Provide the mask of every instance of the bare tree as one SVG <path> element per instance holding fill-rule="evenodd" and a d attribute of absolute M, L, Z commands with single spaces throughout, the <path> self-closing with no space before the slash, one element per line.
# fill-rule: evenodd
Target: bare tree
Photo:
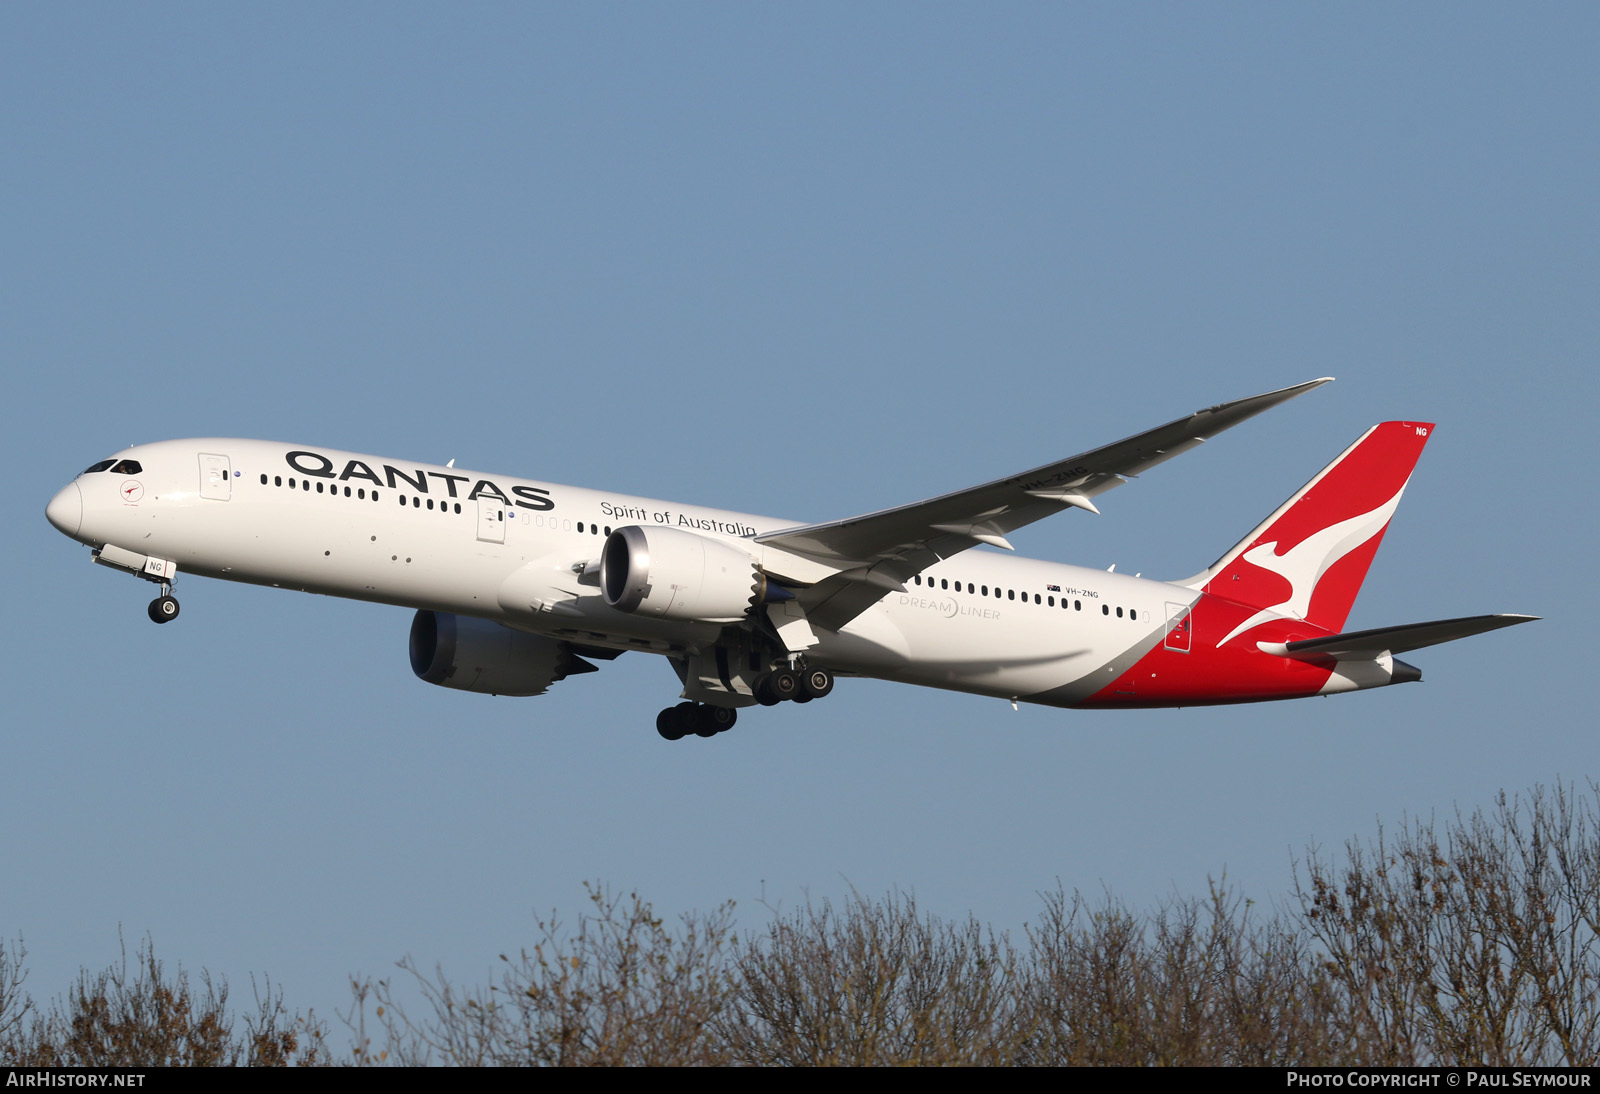
<path fill-rule="evenodd" d="M 1314 846 L 1295 869 L 1293 902 L 1267 914 L 1220 882 L 1203 898 L 1176 898 L 1142 914 L 1109 897 L 1093 902 L 1057 886 L 1022 950 L 975 919 L 941 921 L 903 894 L 807 904 L 741 941 L 734 935 L 732 904 L 668 924 L 640 897 L 588 887 L 589 906 L 570 932 L 553 917 L 537 920 L 537 939 L 485 986 L 463 985 L 403 962 L 400 988 L 421 998 L 413 1019 L 390 982 L 356 981 L 351 1012 L 352 1063 L 493 1065 L 950 1064 L 1277 1065 L 1594 1065 L 1600 1058 L 1600 786 L 1539 789 L 1444 823 L 1409 821 L 1328 857 Z M 135 956 L 94 975 L 84 971 L 70 992 L 42 1013 L 24 991 L 26 953 L 20 940 L 0 944 L 0 1062 L 15 1065 L 305 1064 L 326 1062 L 325 1030 L 309 1016 L 290 1015 L 269 982 L 237 1033 L 225 983 L 166 974 L 147 939 Z"/>
<path fill-rule="evenodd" d="M 120 1067 L 134 1066 L 307 1065 L 326 1062 L 323 1031 L 312 1018 L 288 1014 L 269 982 L 240 1035 L 235 1033 L 226 984 L 202 973 L 198 988 L 192 988 L 187 974 L 181 968 L 169 979 L 147 938 L 130 964 L 125 948 L 120 962 L 95 975 L 83 970 L 69 995 L 16 1031 L 5 1046 L 7 1062 L 19 1066 Z"/>
<path fill-rule="evenodd" d="M 501 981 L 486 988 L 455 985 L 440 972 L 426 978 L 408 960 L 399 966 L 421 991 L 427 1014 L 417 1021 L 409 1018 L 389 982 L 355 984 L 356 1005 L 345 1020 L 357 1032 L 356 1057 L 362 1063 L 494 1065 L 681 1065 L 729 1063 L 708 1031 L 730 999 L 725 950 L 731 942 L 731 903 L 709 916 L 688 915 L 674 931 L 635 893 L 625 901 L 596 885 L 588 888 L 591 912 L 579 918 L 575 934 L 568 935 L 554 917 L 538 921 L 540 942 L 514 960 L 503 955 Z M 365 1007 L 371 999 L 386 1043 L 376 1052 L 365 1034 Z"/>
<path fill-rule="evenodd" d="M 1587 798 L 1559 786 L 1553 794 L 1537 787 L 1525 798 L 1500 796 L 1493 813 L 1458 814 L 1441 834 L 1434 822 L 1406 822 L 1395 837 L 1382 832 L 1367 846 L 1351 840 L 1342 863 L 1329 862 L 1313 848 L 1302 872 L 1296 869 L 1296 892 L 1307 927 L 1338 995 L 1347 1038 L 1373 1049 L 1378 1062 L 1397 1064 L 1593 1064 L 1597 1058 L 1600 993 L 1600 864 L 1594 787 Z"/>
<path fill-rule="evenodd" d="M 0 940 L 0 1061 L 15 1057 L 19 1040 L 23 1035 L 34 1009 L 34 1004 L 23 988 L 27 977 L 26 962 L 27 950 L 20 935 L 9 947 L 4 940 Z"/>
<path fill-rule="evenodd" d="M 983 928 L 975 919 L 949 923 L 918 913 L 914 898 L 895 894 L 873 903 L 857 894 L 839 910 L 825 901 L 776 920 L 767 931 L 741 946 L 735 961 L 736 1005 L 726 1012 L 719 1028 L 734 1059 L 756 1065 L 1006 1064 L 1014 1062 L 1028 1039 L 1015 992 L 1018 957 L 1007 939 Z"/>
<path fill-rule="evenodd" d="M 1029 1062 L 1060 1065 L 1277 1065 L 1320 1062 L 1330 1053 L 1325 1022 L 1326 1001 L 1295 931 L 1279 917 L 1256 923 L 1250 903 L 1215 884 L 1207 900 L 1180 899 L 1165 904 L 1144 918 L 1109 897 L 1095 906 L 1060 889 L 1045 896 L 1045 916 L 1029 933 L 1032 949 L 1026 992 L 1037 1032 Z"/>

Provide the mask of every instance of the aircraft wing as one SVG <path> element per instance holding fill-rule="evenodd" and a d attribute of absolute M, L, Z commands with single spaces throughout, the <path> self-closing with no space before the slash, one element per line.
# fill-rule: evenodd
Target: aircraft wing
<path fill-rule="evenodd" d="M 1091 499 L 1239 423 L 1331 380 L 1321 379 L 1210 407 L 1115 443 L 995 481 L 929 499 L 844 520 L 782 529 L 755 537 L 759 543 L 837 566 L 842 571 L 801 591 L 798 597 L 812 622 L 836 630 L 891 590 L 902 590 L 906 579 L 935 563 L 983 542 L 1010 550 L 1005 534 L 1070 507 L 1098 512 Z"/>

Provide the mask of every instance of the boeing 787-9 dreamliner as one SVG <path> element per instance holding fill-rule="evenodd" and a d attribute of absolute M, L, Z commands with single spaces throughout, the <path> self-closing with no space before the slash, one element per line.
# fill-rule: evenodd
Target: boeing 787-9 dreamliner
<path fill-rule="evenodd" d="M 662 737 L 712 736 L 733 726 L 740 708 L 823 698 L 839 677 L 864 676 L 1064 708 L 1164 707 L 1299 698 L 1417 681 L 1421 672 L 1395 655 L 1533 619 L 1525 615 L 1485 615 L 1346 632 L 1345 620 L 1433 426 L 1392 420 L 1373 426 L 1215 563 L 1191 577 L 1169 582 L 1013 555 L 1006 536 L 1034 521 L 1074 509 L 1096 514 L 1098 497 L 1240 422 L 1327 382 L 1323 379 L 1207 408 L 1121 441 L 982 485 L 848 519 L 812 524 L 312 446 L 237 439 L 174 440 L 136 446 L 94 463 L 50 500 L 46 516 L 58 530 L 93 549 L 93 560 L 160 584 L 149 617 L 164 624 L 179 615 L 171 586 L 181 573 L 411 607 L 410 661 L 423 681 L 468 691 L 527 697 L 628 650 L 664 656 L 681 681 L 681 701 L 656 717 Z"/>

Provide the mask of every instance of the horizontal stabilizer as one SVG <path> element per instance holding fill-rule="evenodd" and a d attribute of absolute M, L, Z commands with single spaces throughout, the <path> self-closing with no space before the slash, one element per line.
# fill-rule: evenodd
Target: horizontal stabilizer
<path fill-rule="evenodd" d="M 1298 659 L 1364 660 L 1379 657 L 1385 653 L 1398 654 L 1534 620 L 1540 617 L 1517 614 L 1493 614 L 1417 623 L 1345 633 L 1325 637 L 1262 645 L 1264 651 Z"/>

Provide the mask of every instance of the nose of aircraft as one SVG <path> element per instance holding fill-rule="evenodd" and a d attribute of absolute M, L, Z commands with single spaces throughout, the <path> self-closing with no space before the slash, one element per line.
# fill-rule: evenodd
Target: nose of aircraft
<path fill-rule="evenodd" d="M 81 492 L 77 483 L 73 481 L 57 493 L 47 505 L 46 516 L 50 523 L 61 532 L 70 537 L 76 535 L 81 524 L 83 508 Z"/>

